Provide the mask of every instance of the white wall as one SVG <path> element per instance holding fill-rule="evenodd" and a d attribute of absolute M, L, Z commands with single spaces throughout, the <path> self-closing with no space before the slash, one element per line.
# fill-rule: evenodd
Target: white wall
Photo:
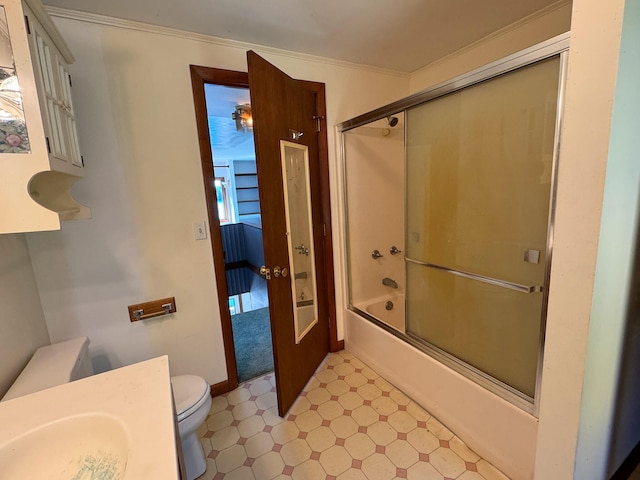
<path fill-rule="evenodd" d="M 600 420 L 581 410 L 589 328 L 595 328 L 602 319 L 595 319 L 591 310 L 596 263 L 613 102 L 618 62 L 623 0 L 610 1 L 605 4 L 596 0 L 575 0 L 570 41 L 570 52 L 558 177 L 558 186 L 554 246 L 541 393 L 540 422 L 536 456 L 536 479 L 563 478 L 600 478 L 596 459 L 576 458 L 579 428 L 590 424 L 599 428 Z M 607 450 L 607 439 L 598 434 L 598 449 Z M 605 373 L 610 378 L 617 376 L 614 369 Z"/>
<path fill-rule="evenodd" d="M 189 70 L 189 64 L 246 71 L 246 45 L 137 24 L 115 22 L 125 27 L 111 25 L 112 19 L 68 13 L 68 18 L 53 18 L 77 59 L 71 68 L 81 147 L 86 163 L 86 179 L 77 184 L 76 197 L 92 208 L 93 220 L 65 224 L 61 232 L 29 234 L 29 246 L 52 341 L 85 334 L 91 338 L 91 351 L 97 371 L 128 364 L 165 353 L 169 355 L 173 374 L 190 373 L 201 375 L 212 384 L 227 379 L 210 242 L 194 240 L 192 222 L 207 218 Z M 257 47 L 256 51 L 295 78 L 325 82 L 329 126 L 407 94 L 409 77 Z M 127 305 L 175 295 L 178 310 L 174 315 L 131 324 L 127 317 Z M 336 177 L 335 139 L 330 131 L 331 176 Z M 340 220 L 334 215 L 334 230 Z"/>
<path fill-rule="evenodd" d="M 0 235 L 0 303 L 2 310 L 0 317 L 0 398 L 4 395 L 38 347 L 49 344 L 49 338 L 32 268 L 25 238 L 23 234 Z"/>
<path fill-rule="evenodd" d="M 638 295 L 638 233 L 640 189 L 640 164 L 637 157 L 640 141 L 637 134 L 640 128 L 640 93 L 637 87 L 640 76 L 640 2 L 626 1 L 624 8 L 615 90 L 607 95 L 614 98 L 604 190 L 600 236 L 598 244 L 597 261 L 586 357 L 585 377 L 581 405 L 575 477 L 609 478 L 640 440 L 640 414 L 637 407 L 640 400 L 640 387 L 637 380 L 640 367 L 640 325 L 638 321 L 640 310 L 640 299 Z M 610 22 L 612 35 L 619 32 L 618 18 L 620 5 L 616 5 L 615 15 Z M 616 74 L 614 63 L 609 68 L 608 76 Z M 614 58 L 618 57 L 616 53 L 610 52 Z M 610 42 L 613 49 L 617 43 Z"/>

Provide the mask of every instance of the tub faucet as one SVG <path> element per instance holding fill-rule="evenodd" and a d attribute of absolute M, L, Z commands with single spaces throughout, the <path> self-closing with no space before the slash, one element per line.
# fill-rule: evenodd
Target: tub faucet
<path fill-rule="evenodd" d="M 382 284 L 390 287 L 396 289 L 398 288 L 398 286 L 397 282 L 390 278 L 386 277 L 385 276 L 382 280 Z"/>

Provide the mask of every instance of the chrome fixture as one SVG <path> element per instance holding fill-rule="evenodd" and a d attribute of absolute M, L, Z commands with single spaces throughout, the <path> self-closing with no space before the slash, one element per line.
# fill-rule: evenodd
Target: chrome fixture
<path fill-rule="evenodd" d="M 305 134 L 302 132 L 291 129 L 289 131 L 289 139 L 295 141 L 297 141 Z"/>
<path fill-rule="evenodd" d="M 505 288 L 525 293 L 543 293 L 545 287 L 540 285 L 523 285 L 503 280 L 449 268 L 435 264 L 405 257 L 405 261 L 411 263 L 439 270 L 462 277 Z"/>
<path fill-rule="evenodd" d="M 371 256 L 373 259 L 377 259 L 382 257 L 383 256 L 380 252 L 380 251 L 376 249 L 371 252 Z"/>
<path fill-rule="evenodd" d="M 309 254 L 309 248 L 304 245 L 305 244 L 301 244 L 299 245 L 294 247 L 294 249 L 298 251 L 299 254 L 308 256 Z"/>
<path fill-rule="evenodd" d="M 236 130 L 246 132 L 253 127 L 253 121 L 250 104 L 243 104 L 241 105 L 236 105 L 235 110 L 232 114 L 232 118 L 236 124 Z"/>
<path fill-rule="evenodd" d="M 402 251 L 403 250 L 399 250 L 396 246 L 391 246 L 389 250 L 389 251 L 391 255 L 395 255 L 401 253 Z"/>
<path fill-rule="evenodd" d="M 390 127 L 394 127 L 398 124 L 398 120 L 399 121 L 397 117 L 390 115 L 387 118 L 388 123 Z"/>
<path fill-rule="evenodd" d="M 397 282 L 390 278 L 386 277 L 385 276 L 382 280 L 382 284 L 390 287 L 396 289 L 398 288 L 398 286 Z"/>
<path fill-rule="evenodd" d="M 171 314 L 177 311 L 174 297 L 170 297 L 154 301 L 147 302 L 140 304 L 129 306 L 129 317 L 131 322 L 138 321 Z"/>

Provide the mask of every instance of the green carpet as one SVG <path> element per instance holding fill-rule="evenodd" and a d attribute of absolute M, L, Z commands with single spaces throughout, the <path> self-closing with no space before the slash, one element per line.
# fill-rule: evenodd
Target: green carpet
<path fill-rule="evenodd" d="M 232 315 L 232 325 L 237 367 L 239 382 L 243 382 L 274 370 L 270 323 L 268 307 Z"/>

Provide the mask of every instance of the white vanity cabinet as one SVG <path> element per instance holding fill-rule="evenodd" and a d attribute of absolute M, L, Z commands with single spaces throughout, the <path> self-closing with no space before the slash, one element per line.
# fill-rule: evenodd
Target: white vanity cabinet
<path fill-rule="evenodd" d="M 71 80 L 67 68 L 75 59 L 39 0 L 0 0 L 0 83 L 0 234 L 60 229 L 60 220 L 90 218 L 90 210 L 76 201 L 71 194 L 71 186 L 85 175 L 83 161 L 79 151 L 75 119 L 71 97 Z M 11 91 L 4 88 L 5 79 L 11 79 Z"/>

